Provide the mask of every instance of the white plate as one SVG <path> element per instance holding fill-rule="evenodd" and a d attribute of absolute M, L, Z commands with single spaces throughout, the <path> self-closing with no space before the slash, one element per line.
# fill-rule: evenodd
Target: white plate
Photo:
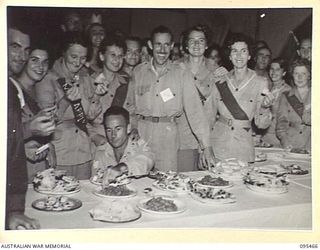
<path fill-rule="evenodd" d="M 292 157 L 290 158 L 306 159 L 311 159 L 311 155 L 309 154 L 291 153 L 293 152 L 285 152 L 284 155 L 284 157 L 288 158 Z"/>
<path fill-rule="evenodd" d="M 218 199 L 203 198 L 192 192 L 189 192 L 190 196 L 195 200 L 200 202 L 203 203 L 210 205 L 219 205 L 235 203 L 236 202 L 236 198 Z"/>
<path fill-rule="evenodd" d="M 269 165 L 264 165 L 257 167 L 254 168 L 254 171 L 257 171 L 258 173 L 269 174 L 273 175 L 274 174 L 287 172 L 278 164 L 267 164 Z"/>
<path fill-rule="evenodd" d="M 248 188 L 253 191 L 260 193 L 267 194 L 282 194 L 288 192 L 288 190 L 287 186 L 285 186 L 277 188 L 268 188 L 260 186 L 253 185 L 249 184 L 246 184 L 247 188 Z"/>
<path fill-rule="evenodd" d="M 102 193 L 102 189 L 98 189 L 93 192 L 94 195 L 105 198 L 120 199 L 129 198 L 133 197 L 137 195 L 137 191 L 131 188 L 127 188 L 132 191 L 130 194 L 121 196 L 109 195 L 105 195 L 107 194 Z"/>
<path fill-rule="evenodd" d="M 186 189 L 181 188 L 177 187 L 172 188 L 172 189 L 167 186 L 163 185 L 165 184 L 160 183 L 159 184 L 157 180 L 156 182 L 152 183 L 154 184 L 152 185 L 160 190 L 164 191 L 168 191 L 180 194 L 184 194 L 188 193 L 188 190 Z"/>
<path fill-rule="evenodd" d="M 258 153 L 260 154 L 256 154 L 255 157 L 255 162 L 261 162 L 266 161 L 268 157 L 267 154 L 263 153 Z M 265 157 L 260 157 L 263 156 Z"/>
<path fill-rule="evenodd" d="M 131 183 L 131 180 L 129 178 L 125 178 L 127 179 L 124 179 L 120 181 L 119 180 L 119 185 L 126 185 Z M 102 182 L 95 181 L 94 182 L 93 177 L 91 177 L 90 180 L 91 183 L 95 185 L 101 186 L 102 184 Z"/>
<path fill-rule="evenodd" d="M 93 177 L 92 177 L 89 179 L 92 184 L 100 186 L 102 183 L 103 182 L 98 182 L 93 180 Z"/>
<path fill-rule="evenodd" d="M 177 207 L 177 210 L 175 211 L 156 211 L 148 209 L 145 205 L 145 203 L 151 199 L 153 198 L 147 198 L 140 200 L 138 204 L 137 203 L 138 208 L 142 210 L 143 211 L 153 214 L 165 215 L 176 214 L 184 212 L 186 210 L 186 206 L 185 203 L 177 199 L 170 198 L 166 197 L 163 197 L 164 199 L 173 201 Z"/>
<path fill-rule="evenodd" d="M 47 199 L 48 198 L 44 198 L 38 199 L 33 202 L 32 203 L 32 207 L 36 209 L 41 211 L 52 212 L 62 212 L 71 211 L 79 208 L 82 206 L 82 202 L 80 200 L 73 198 L 71 198 L 67 197 L 66 203 L 67 202 L 72 202 L 72 206 L 68 207 L 63 207 L 65 208 L 60 207 L 60 209 L 55 208 L 53 207 L 49 207 L 41 206 L 40 204 L 46 203 Z"/>
<path fill-rule="evenodd" d="M 255 151 L 265 151 L 263 152 L 267 151 L 274 152 L 284 151 L 284 150 L 283 148 L 275 147 L 268 147 L 270 148 L 264 147 L 255 147 Z"/>
<path fill-rule="evenodd" d="M 280 161 L 284 160 L 284 154 L 283 152 L 277 153 L 279 152 L 271 152 L 269 153 L 265 153 L 267 154 L 267 158 L 270 160 Z"/>
<path fill-rule="evenodd" d="M 273 144 L 267 143 L 265 141 L 264 145 L 263 143 L 261 143 L 257 145 L 255 145 L 255 148 L 260 148 L 258 149 L 263 148 L 273 148 L 274 147 Z"/>
<path fill-rule="evenodd" d="M 34 188 L 34 189 L 36 192 L 48 195 L 65 195 L 72 194 L 76 193 L 80 191 L 80 187 L 78 187 L 78 188 L 72 191 L 62 191 L 46 190 L 39 190 L 38 188 Z"/>
<path fill-rule="evenodd" d="M 229 181 L 228 180 L 229 184 L 227 185 L 208 185 L 199 183 L 200 180 L 204 178 L 202 177 L 196 179 L 196 184 L 202 187 L 213 188 L 229 188 L 233 186 L 233 183 Z M 221 178 L 226 181 L 227 180 L 221 177 L 219 178 Z"/>
<path fill-rule="evenodd" d="M 139 213 L 134 214 L 130 217 L 125 218 L 117 217 L 118 216 L 114 217 L 110 216 L 111 217 L 106 217 L 99 219 L 92 219 L 94 220 L 104 222 L 116 223 L 120 223 L 131 222 L 137 220 L 141 217 L 141 213 L 139 210 Z"/>

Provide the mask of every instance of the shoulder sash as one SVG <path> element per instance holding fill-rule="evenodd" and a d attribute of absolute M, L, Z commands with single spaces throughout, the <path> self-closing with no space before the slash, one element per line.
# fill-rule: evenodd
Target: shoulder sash
<path fill-rule="evenodd" d="M 226 81 L 222 82 L 223 83 L 217 82 L 216 84 L 217 88 L 220 93 L 222 100 L 229 111 L 236 120 L 249 120 L 248 116 L 247 115 L 240 106 L 230 90 L 228 86 Z"/>

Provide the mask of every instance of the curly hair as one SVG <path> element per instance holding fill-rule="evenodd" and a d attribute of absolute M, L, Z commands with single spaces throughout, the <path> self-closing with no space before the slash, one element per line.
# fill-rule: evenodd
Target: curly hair
<path fill-rule="evenodd" d="M 227 55 L 230 55 L 231 51 L 231 46 L 237 42 L 243 42 L 247 44 L 250 56 L 251 54 L 252 56 L 252 41 L 249 37 L 244 34 L 240 33 L 233 33 L 229 39 L 226 44 L 226 49 Z"/>

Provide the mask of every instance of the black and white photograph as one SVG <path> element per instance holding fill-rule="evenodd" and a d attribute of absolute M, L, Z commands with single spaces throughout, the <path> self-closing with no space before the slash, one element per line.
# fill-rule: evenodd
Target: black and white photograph
<path fill-rule="evenodd" d="M 7 89 L 6 177 L 4 230 L 22 230 L 117 229 L 194 229 L 310 232 L 314 231 L 314 197 L 312 156 L 316 153 L 312 149 L 312 76 L 314 13 L 313 7 L 180 8 L 86 7 L 82 6 L 62 7 L 6 5 Z"/>

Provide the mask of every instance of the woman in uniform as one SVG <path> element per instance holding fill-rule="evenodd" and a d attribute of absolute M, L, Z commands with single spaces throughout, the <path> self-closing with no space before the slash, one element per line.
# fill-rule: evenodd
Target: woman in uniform
<path fill-rule="evenodd" d="M 43 45 L 39 43 L 32 46 L 30 55 L 28 59 L 27 63 L 18 79 L 17 79 L 20 84 L 23 94 L 25 104 L 22 108 L 22 123 L 26 124 L 35 118 L 36 115 L 53 112 L 54 114 L 55 107 L 52 107 L 52 112 L 47 109 L 41 110 L 37 104 L 35 94 L 35 84 L 43 79 L 48 72 L 49 62 L 48 49 Z M 39 171 L 45 170 L 49 166 L 55 167 L 56 162 L 54 148 L 50 141 L 50 137 L 30 136 L 25 142 L 25 148 L 27 159 L 28 182 L 31 183 L 35 174 Z M 50 149 L 36 154 L 37 149 L 45 144 L 48 144 Z M 25 131 L 27 135 L 29 131 Z M 48 161 L 45 161 L 47 157 Z M 50 117 L 49 113 L 48 117 Z"/>
<path fill-rule="evenodd" d="M 309 150 L 311 149 L 311 100 L 310 77 L 310 63 L 305 59 L 298 59 L 292 63 L 290 72 L 293 80 L 293 85 L 291 90 L 281 96 L 279 107 L 277 114 L 276 133 L 281 143 L 284 148 L 293 148 Z"/>
<path fill-rule="evenodd" d="M 91 174 L 92 152 L 91 154 L 91 140 L 89 136 L 88 128 L 101 111 L 101 107 L 99 101 L 99 95 L 93 91 L 91 79 L 83 67 L 87 57 L 87 43 L 80 33 L 75 32 L 66 34 L 63 43 L 63 51 L 62 55 L 54 64 L 52 68 L 46 76 L 36 87 L 37 100 L 41 108 L 57 105 L 57 119 L 56 130 L 53 136 L 52 142 L 55 146 L 57 161 L 57 169 L 64 170 L 70 175 L 77 177 L 79 179 L 86 179 L 90 178 Z"/>
<path fill-rule="evenodd" d="M 204 109 L 208 118 L 212 115 L 211 105 L 208 105 L 209 101 L 209 97 L 212 90 L 212 84 L 216 76 L 227 73 L 227 70 L 222 67 L 217 66 L 213 71 L 211 71 L 212 67 L 208 62 L 204 55 L 205 52 L 208 47 L 207 45 L 209 41 L 209 31 L 205 26 L 197 25 L 186 31 L 183 42 L 187 54 L 180 63 L 184 69 L 191 73 L 192 80 L 196 88 Z M 198 170 L 198 162 L 199 156 L 197 139 L 193 133 L 189 125 L 184 113 L 178 120 L 178 127 L 180 146 L 178 153 L 178 171 L 193 171 Z"/>
<path fill-rule="evenodd" d="M 251 122 L 253 119 L 258 128 L 267 128 L 271 123 L 272 116 L 269 107 L 272 104 L 273 98 L 272 94 L 268 91 L 267 79 L 259 76 L 252 70 L 248 68 L 247 64 L 250 58 L 249 41 L 243 34 L 236 34 L 228 41 L 229 57 L 233 65 L 233 69 L 225 75 L 218 81 L 213 84 L 212 96 L 213 122 L 214 124 L 212 138 L 212 145 L 216 157 L 220 159 L 236 158 L 246 162 L 254 162 L 255 156 L 252 134 Z"/>
<path fill-rule="evenodd" d="M 272 82 L 271 92 L 275 99 L 271 107 L 272 115 L 272 123 L 263 136 L 261 142 L 263 146 L 267 146 L 272 145 L 276 147 L 280 147 L 280 142 L 276 135 L 275 129 L 276 125 L 277 117 L 277 112 L 279 108 L 279 103 L 281 95 L 286 92 L 290 91 L 291 87 L 285 82 L 284 78 L 287 72 L 287 68 L 286 61 L 280 58 L 277 58 L 272 60 L 269 71 L 269 75 Z"/>

